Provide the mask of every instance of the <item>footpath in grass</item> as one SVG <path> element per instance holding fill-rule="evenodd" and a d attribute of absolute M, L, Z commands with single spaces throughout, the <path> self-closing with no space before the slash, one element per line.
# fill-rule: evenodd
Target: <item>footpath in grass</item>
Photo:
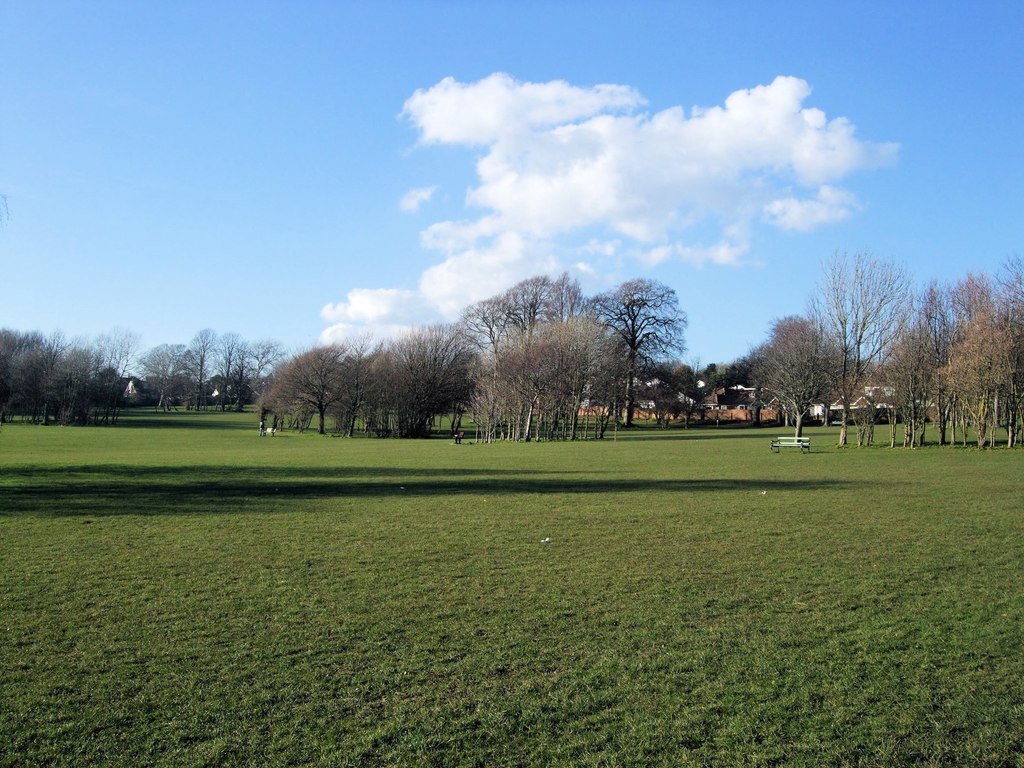
<path fill-rule="evenodd" d="M 517 445 L 334 438 L 288 433 L 258 439 L 252 415 L 181 415 L 167 419 L 135 414 L 114 430 L 4 425 L 0 442 L 0 765 L 993 765 L 1018 765 L 1024 752 L 1024 660 L 1019 639 L 1024 611 L 1024 505 L 1018 492 L 1022 454 L 1014 451 L 836 449 L 834 433 L 811 430 L 812 453 L 768 451 L 773 430 L 647 430 L 603 441 Z"/>

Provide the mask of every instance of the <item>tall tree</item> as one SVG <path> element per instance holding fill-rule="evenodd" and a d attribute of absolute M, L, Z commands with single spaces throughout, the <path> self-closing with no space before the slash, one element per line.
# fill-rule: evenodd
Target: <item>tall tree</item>
<path fill-rule="evenodd" d="M 956 319 L 951 307 L 950 290 L 934 281 L 925 290 L 919 301 L 919 322 L 923 323 L 928 353 L 927 368 L 937 373 L 948 366 L 951 350 L 956 333 Z M 952 412 L 953 398 L 944 376 L 936 375 L 933 378 L 933 390 L 932 394 L 939 433 L 939 445 L 947 445 L 947 434 Z M 922 440 L 924 427 L 922 424 Z"/>
<path fill-rule="evenodd" d="M 793 419 L 796 437 L 801 437 L 804 420 L 811 408 L 827 396 L 828 380 L 826 373 L 826 345 L 819 325 L 809 317 L 789 316 L 777 320 L 773 323 L 768 340 L 758 351 L 756 356 L 759 382 L 766 392 L 778 398 Z"/>
<path fill-rule="evenodd" d="M 522 334 L 532 336 L 538 325 L 550 318 L 553 311 L 553 293 L 551 279 L 545 276 L 534 276 L 518 283 L 501 294 L 501 301 L 506 313 L 508 324 Z"/>
<path fill-rule="evenodd" d="M 688 429 L 695 414 L 702 413 L 705 407 L 704 401 L 709 389 L 707 377 L 702 373 L 702 365 L 699 359 L 695 358 L 688 363 L 682 363 L 675 369 L 675 380 L 680 398 L 680 408 L 684 418 L 684 428 Z M 714 368 L 714 364 L 708 367 Z"/>
<path fill-rule="evenodd" d="M 96 345 L 99 366 L 103 374 L 102 414 L 97 414 L 97 420 L 107 424 L 116 422 L 121 407 L 123 403 L 125 389 L 129 373 L 136 360 L 139 347 L 139 335 L 125 329 L 116 329 L 98 337 Z"/>
<path fill-rule="evenodd" d="M 3 328 L 0 332 L 0 427 L 4 423 L 12 400 L 15 394 L 15 373 L 17 362 L 22 350 L 22 334 L 14 330 Z"/>
<path fill-rule="evenodd" d="M 476 383 L 476 389 L 471 405 L 473 418 L 477 426 L 478 438 L 489 443 L 495 439 L 501 405 L 499 394 L 497 359 L 500 347 L 504 343 L 509 327 L 508 313 L 502 297 L 492 297 L 468 306 L 462 314 L 461 323 L 468 342 L 480 352 L 474 361 L 473 376 Z"/>
<path fill-rule="evenodd" d="M 318 434 L 326 434 L 326 412 L 345 395 L 343 359 L 348 349 L 340 344 L 331 344 L 312 348 L 295 356 L 283 366 L 275 382 L 272 400 L 278 409 L 296 409 L 316 412 L 318 418 Z"/>
<path fill-rule="evenodd" d="M 41 334 L 34 334 L 20 359 L 16 389 L 19 391 L 24 405 L 31 415 L 32 420 L 47 424 L 55 414 L 58 397 L 57 392 L 59 385 L 56 380 L 56 373 L 61 360 L 71 345 L 61 332 L 57 331 L 44 338 Z"/>
<path fill-rule="evenodd" d="M 110 389 L 114 386 L 111 368 L 102 364 L 102 358 L 95 348 L 81 339 L 76 339 L 68 345 L 57 360 L 52 373 L 51 386 L 52 410 L 58 423 L 63 426 L 88 424 L 93 406 L 109 406 Z M 96 422 L 101 421 L 97 412 Z"/>
<path fill-rule="evenodd" d="M 355 431 L 356 421 L 364 407 L 371 384 L 371 370 L 374 358 L 380 347 L 372 348 L 369 338 L 359 338 L 346 345 L 346 351 L 342 359 L 342 380 L 343 393 L 331 411 L 335 418 L 338 429 L 348 437 L 352 437 Z"/>
<path fill-rule="evenodd" d="M 923 443 L 927 418 L 939 396 L 938 370 L 931 325 L 933 308 L 931 304 L 932 298 L 928 288 L 919 300 L 911 318 L 895 341 L 884 366 L 882 380 L 891 395 L 890 399 L 897 411 L 904 428 L 903 447 L 913 447 Z M 896 414 L 890 414 L 890 448 L 896 443 Z"/>
<path fill-rule="evenodd" d="M 217 334 L 211 329 L 203 329 L 196 334 L 189 344 L 183 359 L 186 369 L 191 377 L 194 394 L 192 400 L 193 407 L 200 409 L 205 409 L 208 402 L 208 384 L 210 377 L 212 364 L 217 342 Z"/>
<path fill-rule="evenodd" d="M 440 415 L 454 412 L 456 420 L 468 408 L 472 395 L 472 381 L 469 374 L 473 355 L 469 342 L 459 325 L 440 324 L 414 331 L 389 345 L 389 353 L 394 363 L 393 374 L 397 432 L 399 437 L 428 437 L 433 420 Z"/>
<path fill-rule="evenodd" d="M 1005 423 L 1007 427 L 1007 445 L 1012 448 L 1019 443 L 1021 438 L 1021 423 L 1024 418 L 1024 261 L 1018 256 L 1008 260 L 999 276 L 1001 301 L 1007 333 L 1007 344 L 1008 379 L 1005 401 Z"/>
<path fill-rule="evenodd" d="M 552 353 L 556 356 L 550 413 L 549 424 L 549 437 L 557 436 L 556 429 L 560 423 L 562 427 L 561 438 L 577 439 L 578 435 L 580 411 L 597 369 L 604 362 L 603 357 L 606 344 L 607 330 L 591 316 L 570 313 L 567 319 L 551 323 L 548 327 L 546 334 L 551 343 Z"/>
<path fill-rule="evenodd" d="M 158 398 L 155 408 L 167 410 L 173 406 L 177 397 L 183 394 L 184 358 L 186 347 L 180 344 L 162 344 L 148 350 L 140 359 L 140 371 L 149 386 L 155 388 Z"/>
<path fill-rule="evenodd" d="M 647 279 L 635 279 L 626 282 L 614 289 L 594 297 L 591 302 L 592 313 L 622 342 L 625 353 L 625 427 L 632 428 L 636 405 L 635 384 L 643 364 L 663 356 L 671 356 L 684 350 L 683 333 L 687 323 L 686 315 L 679 307 L 675 291 L 662 283 Z"/>
<path fill-rule="evenodd" d="M 957 317 L 957 332 L 951 349 L 949 362 L 944 371 L 948 384 L 954 392 L 962 419 L 962 440 L 966 442 L 966 425 L 974 426 L 978 448 L 984 447 L 995 429 L 999 396 L 1005 390 L 1011 366 L 1008 353 L 1011 346 L 1005 316 L 1000 313 L 994 286 L 986 275 L 969 275 L 959 282 L 952 292 L 953 304 Z"/>
<path fill-rule="evenodd" d="M 646 374 L 637 387 L 637 396 L 653 414 L 657 425 L 666 429 L 670 427 L 671 421 L 684 412 L 684 401 L 682 395 L 682 379 L 691 368 L 674 361 L 663 360 L 653 362 L 647 369 Z"/>
<path fill-rule="evenodd" d="M 244 385 L 247 366 L 248 351 L 242 338 L 238 333 L 231 332 L 220 334 L 213 351 L 215 357 L 214 364 L 218 376 L 220 411 L 226 411 L 229 404 L 241 404 L 242 393 L 241 389 Z"/>
<path fill-rule="evenodd" d="M 586 301 L 581 288 L 577 280 L 570 277 L 566 272 L 550 283 L 548 307 L 548 321 L 553 322 L 566 322 L 585 313 L 586 307 Z"/>
<path fill-rule="evenodd" d="M 813 300 L 812 316 L 821 329 L 829 346 L 831 361 L 828 367 L 832 386 L 838 396 L 842 411 L 840 445 L 846 446 L 852 404 L 860 395 L 874 366 L 879 363 L 900 331 L 902 318 L 909 306 L 912 298 L 906 273 L 895 264 L 877 259 L 861 251 L 851 258 L 845 253 L 837 253 L 827 265 L 823 284 Z"/>
<path fill-rule="evenodd" d="M 250 387 L 254 401 L 258 402 L 269 388 L 271 377 L 275 367 L 285 354 L 277 341 L 266 339 L 261 339 L 249 345 L 248 350 L 249 355 Z"/>
<path fill-rule="evenodd" d="M 521 413 L 517 414 L 516 423 L 522 428 L 514 430 L 513 439 L 531 440 L 531 432 L 541 399 L 553 386 L 557 360 L 557 352 L 553 341 L 545 332 L 536 336 L 517 334 L 501 350 L 497 366 L 500 379 L 517 397 Z"/>

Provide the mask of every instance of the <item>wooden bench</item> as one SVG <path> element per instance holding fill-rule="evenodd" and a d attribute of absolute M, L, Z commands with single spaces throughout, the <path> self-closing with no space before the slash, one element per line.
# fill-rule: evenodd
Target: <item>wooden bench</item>
<path fill-rule="evenodd" d="M 810 437 L 779 436 L 773 439 L 770 444 L 770 447 L 773 452 L 780 452 L 784 448 L 799 448 L 801 452 L 809 452 L 810 448 Z"/>

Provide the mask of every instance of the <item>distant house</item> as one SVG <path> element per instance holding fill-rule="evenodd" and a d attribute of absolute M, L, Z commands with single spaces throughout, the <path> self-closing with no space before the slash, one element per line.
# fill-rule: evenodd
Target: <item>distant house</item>
<path fill-rule="evenodd" d="M 894 409 L 892 401 L 896 391 L 891 387 L 869 385 L 864 387 L 861 394 L 854 399 L 850 406 L 851 413 L 856 417 L 857 413 L 873 407 L 876 413 L 875 421 L 882 422 L 887 421 L 889 412 Z M 829 407 L 829 418 L 831 423 L 836 424 L 841 423 L 842 409 L 842 399 L 837 399 Z"/>
<path fill-rule="evenodd" d="M 740 385 L 736 385 L 728 388 L 723 387 L 710 391 L 692 412 L 691 420 L 720 423 L 725 422 L 755 422 L 761 423 L 776 422 L 783 417 L 783 408 L 777 398 L 766 400 L 762 399 L 757 388 Z M 652 400 L 645 398 L 636 398 L 636 419 L 654 419 L 657 415 L 657 404 Z M 606 405 L 583 399 L 579 413 L 581 417 L 592 416 L 604 413 Z M 691 405 L 697 402 L 682 393 L 676 393 L 676 399 L 681 406 Z M 648 387 L 652 387 L 658 383 L 656 379 L 643 383 Z"/>
<path fill-rule="evenodd" d="M 731 387 L 716 389 L 708 394 L 703 403 L 706 420 L 751 422 L 755 420 L 762 422 L 773 422 L 779 419 L 781 411 L 777 400 L 763 401 L 757 388 L 741 385 L 735 385 Z"/>

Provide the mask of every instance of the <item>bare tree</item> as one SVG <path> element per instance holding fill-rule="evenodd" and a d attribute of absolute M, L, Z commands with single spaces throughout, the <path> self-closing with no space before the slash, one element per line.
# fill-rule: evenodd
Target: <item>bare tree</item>
<path fill-rule="evenodd" d="M 5 378 L 0 383 L 0 415 L 9 419 L 15 412 L 36 421 L 45 408 L 46 380 L 43 350 L 47 342 L 41 333 L 6 330 L 0 332 L 0 373 Z"/>
<path fill-rule="evenodd" d="M 548 322 L 566 322 L 585 313 L 586 309 L 586 301 L 578 281 L 570 277 L 568 273 L 564 273 L 550 283 L 548 307 Z"/>
<path fill-rule="evenodd" d="M 97 414 L 97 420 L 107 424 L 116 422 L 123 400 L 128 375 L 137 357 L 139 345 L 139 335 L 124 329 L 117 329 L 98 337 L 96 345 L 99 365 L 103 375 L 102 415 Z"/>
<path fill-rule="evenodd" d="M 206 409 L 208 401 L 208 386 L 212 364 L 217 342 L 217 335 L 212 329 L 203 329 L 196 334 L 188 346 L 182 359 L 185 368 L 192 380 L 193 392 L 191 405 L 197 409 Z"/>
<path fill-rule="evenodd" d="M 656 361 L 647 367 L 642 381 L 637 387 L 638 400 L 643 400 L 653 413 L 657 425 L 662 428 L 669 428 L 672 420 L 684 412 L 684 400 L 681 394 L 682 379 L 691 368 L 669 360 Z"/>
<path fill-rule="evenodd" d="M 1017 255 L 1006 263 L 999 276 L 1000 290 L 1000 299 L 1003 309 L 1009 346 L 1007 352 L 1008 373 L 1007 390 L 1005 394 L 1005 422 L 1007 429 L 1007 447 L 1015 447 L 1020 441 L 1021 423 L 1024 418 L 1024 261 Z"/>
<path fill-rule="evenodd" d="M 508 332 L 509 322 L 505 304 L 501 297 L 492 297 L 467 307 L 462 316 L 461 322 L 468 342 L 477 348 L 480 354 L 476 358 L 473 369 L 473 378 L 476 383 L 476 391 L 470 406 L 480 439 L 489 442 L 495 440 L 500 407 L 497 365 L 498 352 Z"/>
<path fill-rule="evenodd" d="M 594 418 L 594 436 L 599 439 L 604 438 L 609 425 L 616 424 L 620 415 L 628 355 L 620 338 L 602 326 L 605 332 L 595 343 L 595 359 L 586 389 L 585 409 L 587 422 L 584 427 L 584 434 L 589 436 L 590 426 L 590 419 Z"/>
<path fill-rule="evenodd" d="M 553 310 L 553 294 L 551 280 L 545 276 L 535 276 L 519 282 L 500 295 L 500 301 L 505 310 L 509 326 L 523 334 L 531 337 L 538 325 L 551 317 Z"/>
<path fill-rule="evenodd" d="M 391 345 L 390 351 L 395 361 L 395 380 L 397 413 L 396 422 L 399 437 L 426 437 L 435 418 L 444 414 L 453 414 L 453 423 L 458 421 L 469 405 L 472 395 L 472 381 L 469 374 L 473 354 L 465 335 L 457 325 L 439 324 L 416 330 Z"/>
<path fill-rule="evenodd" d="M 244 384 L 245 372 L 247 365 L 247 351 L 245 343 L 240 335 L 232 332 L 219 335 L 213 350 L 217 375 L 220 406 L 220 411 L 226 411 L 229 404 L 240 404 L 242 396 L 240 389 Z M 242 371 L 237 371 L 240 366 Z"/>
<path fill-rule="evenodd" d="M 399 396 L 397 382 L 397 360 L 390 347 L 386 346 L 374 350 L 368 361 L 369 373 L 368 384 L 363 401 L 364 426 L 366 431 L 382 438 L 392 437 L 397 430 L 396 419 Z"/>
<path fill-rule="evenodd" d="M 826 396 L 828 387 L 826 345 L 819 325 L 809 317 L 789 316 L 777 320 L 773 323 L 768 340 L 758 351 L 756 356 L 759 381 L 764 390 L 778 399 L 792 418 L 796 437 L 801 437 L 804 420 L 811 408 Z"/>
<path fill-rule="evenodd" d="M 70 346 L 63 333 L 57 331 L 44 338 L 40 334 L 38 344 L 33 344 L 22 358 L 21 372 L 23 377 L 18 387 L 24 398 L 31 404 L 32 419 L 47 425 L 56 412 L 57 390 L 59 386 L 56 375 L 60 362 Z"/>
<path fill-rule="evenodd" d="M 576 312 L 583 298 L 578 285 L 564 274 L 557 282 L 543 275 L 523 280 L 497 296 L 473 306 L 463 316 L 463 323 L 477 347 L 487 355 L 477 370 L 483 388 L 472 406 L 477 412 L 484 403 L 512 414 L 514 425 L 506 432 L 514 439 L 530 439 L 531 427 L 539 429 L 541 424 L 532 422 L 534 415 L 546 412 L 548 429 L 554 429 L 563 398 L 553 385 L 554 371 L 560 364 L 558 349 L 550 335 L 551 326 L 560 322 L 562 315 Z M 487 424 L 496 425 L 498 413 L 481 414 Z"/>
<path fill-rule="evenodd" d="M 284 364 L 275 382 L 272 398 L 276 408 L 286 410 L 310 411 L 318 415 L 318 434 L 326 434 L 326 413 L 345 393 L 342 361 L 348 349 L 338 343 L 313 348 L 299 354 Z"/>
<path fill-rule="evenodd" d="M 966 430 L 968 423 L 974 427 L 979 448 L 984 447 L 995 429 L 999 394 L 1006 388 L 1011 366 L 1008 353 L 1012 345 L 1005 317 L 1000 315 L 993 285 L 986 276 L 969 275 L 957 285 L 953 292 L 953 302 L 958 318 L 958 329 L 944 374 L 957 400 L 961 415 L 962 440 L 966 443 Z"/>
<path fill-rule="evenodd" d="M 184 375 L 183 362 L 186 346 L 179 344 L 162 344 L 147 351 L 140 360 L 140 371 L 149 385 L 155 388 L 158 394 L 156 409 L 168 410 L 173 406 L 176 397 L 182 393 L 181 380 Z"/>
<path fill-rule="evenodd" d="M 852 404 L 860 395 L 874 366 L 879 363 L 900 331 L 902 318 L 910 302 L 909 281 L 904 271 L 894 264 L 876 259 L 868 253 L 860 252 L 851 259 L 846 253 L 837 253 L 826 266 L 824 281 L 812 304 L 812 316 L 821 329 L 829 348 L 831 359 L 828 368 L 832 387 L 838 396 L 842 411 L 842 417 L 839 444 L 846 446 Z"/>
<path fill-rule="evenodd" d="M 552 395 L 547 420 L 549 427 L 548 436 L 574 439 L 578 437 L 580 411 L 589 386 L 597 369 L 603 362 L 603 351 L 605 347 L 606 329 L 592 317 L 577 314 L 548 325 L 545 336 L 550 340 L 554 357 L 554 380 L 549 390 Z"/>
<path fill-rule="evenodd" d="M 684 418 L 684 429 L 688 429 L 695 415 L 703 413 L 705 406 L 704 400 L 708 389 L 708 384 L 703 375 L 701 361 L 697 358 L 692 358 L 690 362 L 680 364 L 675 371 L 675 381 L 680 401 L 680 411 Z"/>
<path fill-rule="evenodd" d="M 0 427 L 8 417 L 12 405 L 18 394 L 17 381 L 21 358 L 29 344 L 30 335 L 9 329 L 0 329 Z"/>
<path fill-rule="evenodd" d="M 493 356 L 507 332 L 508 324 L 508 312 L 504 302 L 501 297 L 492 297 L 469 306 L 464 310 L 461 320 L 469 341 L 476 345 L 480 350 L 488 353 Z"/>
<path fill-rule="evenodd" d="M 515 336 L 501 351 L 497 365 L 500 380 L 516 393 L 517 399 L 521 406 L 521 413 L 515 421 L 523 426 L 513 432 L 512 439 L 530 440 L 534 417 L 538 410 L 541 398 L 554 384 L 554 376 L 557 363 L 557 353 L 552 340 L 545 335 L 534 337 L 523 334 Z"/>
<path fill-rule="evenodd" d="M 636 407 L 635 396 L 636 379 L 644 362 L 684 351 L 683 333 L 687 322 L 685 314 L 679 307 L 675 291 L 661 283 L 646 279 L 633 279 L 592 299 L 591 306 L 594 316 L 621 340 L 625 353 L 625 371 L 626 375 L 624 397 L 626 428 L 632 427 Z"/>
<path fill-rule="evenodd" d="M 370 339 L 365 337 L 350 342 L 342 359 L 342 384 L 344 391 L 332 409 L 338 428 L 346 437 L 354 436 L 356 421 L 364 407 L 371 385 L 371 370 L 374 359 L 381 347 L 371 348 Z"/>
<path fill-rule="evenodd" d="M 925 335 L 923 341 L 927 344 L 928 360 L 921 363 L 936 373 L 948 367 L 951 350 L 956 333 L 956 319 L 951 307 L 950 290 L 934 281 L 925 290 L 920 300 L 918 323 L 923 323 Z M 932 397 L 939 434 L 939 445 L 947 444 L 947 432 L 951 420 L 953 397 L 948 388 L 945 377 L 937 375 L 933 376 L 933 388 Z M 923 443 L 924 424 L 922 424 L 921 440 Z"/>
<path fill-rule="evenodd" d="M 920 299 L 911 321 L 905 325 L 903 330 L 895 342 L 883 370 L 883 382 L 891 393 L 891 400 L 904 425 L 903 446 L 912 448 L 923 443 L 927 419 L 938 395 L 939 368 L 935 351 L 933 331 L 934 311 L 933 298 L 930 287 Z M 896 412 L 890 415 L 890 447 L 894 447 L 896 440 Z"/>
<path fill-rule="evenodd" d="M 254 401 L 259 402 L 269 388 L 270 378 L 275 367 L 284 355 L 281 345 L 276 341 L 265 339 L 261 339 L 249 345 L 250 386 Z"/>
<path fill-rule="evenodd" d="M 555 280 L 540 275 L 520 282 L 498 295 L 470 306 L 463 314 L 461 323 L 469 339 L 481 353 L 472 368 L 476 389 L 471 406 L 483 440 L 495 440 L 500 425 L 506 438 L 522 439 L 532 432 L 523 433 L 526 427 L 539 434 L 542 428 L 547 437 L 573 437 L 576 433 L 580 404 L 586 385 L 580 368 L 589 365 L 589 351 L 594 333 L 601 333 L 592 320 L 583 316 L 586 303 L 577 281 L 564 274 Z"/>

